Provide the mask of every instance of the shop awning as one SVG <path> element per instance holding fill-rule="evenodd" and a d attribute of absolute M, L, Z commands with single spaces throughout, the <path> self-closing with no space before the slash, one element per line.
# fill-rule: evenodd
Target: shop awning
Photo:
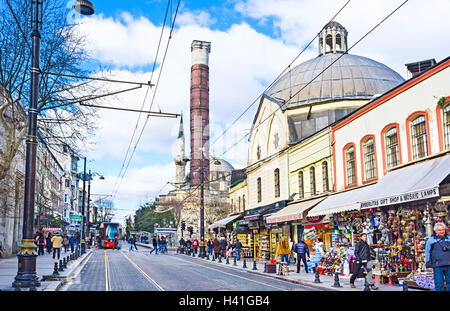
<path fill-rule="evenodd" d="M 307 216 L 309 217 L 325 215 L 329 215 L 335 213 L 354 210 L 359 210 L 361 205 L 360 202 L 366 199 L 367 195 L 370 191 L 376 185 L 371 185 L 337 193 L 329 196 L 325 199 L 319 203 L 312 209 L 308 212 Z"/>
<path fill-rule="evenodd" d="M 243 215 L 237 214 L 239 215 L 234 215 L 217 221 L 207 227 L 210 229 L 219 228 L 225 228 L 227 224 L 228 224 L 232 222 L 236 219 L 242 216 Z"/>
<path fill-rule="evenodd" d="M 247 220 L 256 220 L 260 218 L 262 216 L 271 212 L 277 212 L 283 208 L 286 207 L 286 200 L 282 200 L 284 201 L 281 201 L 264 206 L 251 209 L 244 212 L 244 219 Z"/>
<path fill-rule="evenodd" d="M 302 219 L 305 211 L 313 207 L 317 204 L 325 199 L 327 197 L 323 197 L 314 199 L 310 200 L 307 200 L 291 204 L 279 211 L 267 217 L 266 222 L 269 223 L 275 223 L 293 220 L 297 220 Z"/>
<path fill-rule="evenodd" d="M 387 174 L 371 189 L 370 193 L 366 193 L 366 197 L 361 203 L 361 209 L 373 208 L 383 206 L 398 204 L 418 200 L 422 200 L 439 196 L 439 184 L 450 175 L 450 155 L 440 157 L 428 160 L 392 171 Z"/>

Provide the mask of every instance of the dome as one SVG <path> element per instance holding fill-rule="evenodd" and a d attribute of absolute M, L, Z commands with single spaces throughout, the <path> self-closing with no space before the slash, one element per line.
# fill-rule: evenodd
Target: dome
<path fill-rule="evenodd" d="M 281 105 L 288 101 L 292 95 L 292 99 L 282 107 L 282 110 L 290 108 L 324 102 L 343 100 L 350 100 L 354 99 L 369 100 L 375 95 L 384 93 L 393 88 L 405 80 L 396 72 L 385 65 L 374 60 L 365 57 L 344 53 L 330 53 L 315 58 L 298 65 L 284 75 L 272 86 L 265 93 L 265 95 L 281 101 Z M 323 70 L 339 57 L 342 57 L 321 74 Z M 318 76 L 314 81 L 307 85 L 317 74 Z"/>
<path fill-rule="evenodd" d="M 218 172 L 230 172 L 235 169 L 234 168 L 230 163 L 222 159 L 212 158 L 210 161 L 210 171 L 213 172 L 213 171 Z M 218 160 L 221 163 L 219 164 L 214 163 Z"/>

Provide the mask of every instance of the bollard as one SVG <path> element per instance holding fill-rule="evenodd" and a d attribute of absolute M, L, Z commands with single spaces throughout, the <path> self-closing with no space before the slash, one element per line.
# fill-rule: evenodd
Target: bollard
<path fill-rule="evenodd" d="M 192 255 L 192 257 L 195 257 L 195 252 L 193 250 Z"/>
<path fill-rule="evenodd" d="M 253 262 L 253 266 L 252 270 L 257 270 L 256 263 L 255 259 Z"/>
<path fill-rule="evenodd" d="M 365 276 L 364 291 L 371 291 L 369 284 L 367 280 L 367 275 Z"/>
<path fill-rule="evenodd" d="M 237 262 L 236 257 L 234 257 L 233 264 L 233 266 L 237 266 Z"/>
<path fill-rule="evenodd" d="M 54 264 L 54 268 L 53 275 L 59 275 L 58 270 L 58 265 L 56 261 Z"/>
<path fill-rule="evenodd" d="M 247 268 L 245 257 L 243 263 L 243 268 Z"/>
<path fill-rule="evenodd" d="M 216 258 L 215 253 L 212 257 L 212 261 L 215 261 L 215 256 Z"/>
<path fill-rule="evenodd" d="M 67 268 L 66 258 L 64 257 L 62 262 L 64 270 L 66 268 Z"/>
<path fill-rule="evenodd" d="M 317 265 L 314 270 L 315 276 L 314 283 L 321 283 L 319 273 L 319 269 L 318 271 Z"/>
<path fill-rule="evenodd" d="M 332 286 L 333 287 L 343 287 L 340 285 L 339 278 L 339 273 L 337 272 L 335 272 L 334 283 Z"/>
<path fill-rule="evenodd" d="M 62 260 L 59 260 L 59 267 L 58 271 L 63 271 L 64 270 L 63 267 Z"/>
<path fill-rule="evenodd" d="M 409 291 L 407 282 L 405 281 L 404 280 L 402 284 L 403 288 L 403 291 Z"/>
<path fill-rule="evenodd" d="M 221 254 L 219 254 L 219 258 L 218 262 L 221 263 L 222 263 L 221 256 Z"/>
<path fill-rule="evenodd" d="M 229 257 L 227 257 L 226 260 L 226 264 L 230 264 L 229 259 Z"/>

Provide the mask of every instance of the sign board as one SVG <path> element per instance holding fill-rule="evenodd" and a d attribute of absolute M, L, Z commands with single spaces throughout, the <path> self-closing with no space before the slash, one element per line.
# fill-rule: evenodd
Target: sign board
<path fill-rule="evenodd" d="M 73 222 L 82 222 L 83 217 L 82 216 L 74 215 L 70 215 L 70 221 Z"/>
<path fill-rule="evenodd" d="M 46 227 L 41 229 L 45 232 L 62 232 L 62 229 L 60 228 L 54 228 Z"/>
<path fill-rule="evenodd" d="M 369 201 L 361 202 L 361 209 L 373 208 L 377 207 L 397 204 L 414 201 L 418 200 L 422 200 L 439 196 L 439 187 L 436 187 L 427 189 L 403 194 L 391 196 Z"/>
<path fill-rule="evenodd" d="M 172 232 L 176 233 L 177 229 L 175 228 L 157 228 L 155 229 L 157 233 L 167 233 Z"/>
<path fill-rule="evenodd" d="M 39 216 L 39 224 L 43 226 L 46 226 L 48 223 L 48 217 L 46 216 Z"/>

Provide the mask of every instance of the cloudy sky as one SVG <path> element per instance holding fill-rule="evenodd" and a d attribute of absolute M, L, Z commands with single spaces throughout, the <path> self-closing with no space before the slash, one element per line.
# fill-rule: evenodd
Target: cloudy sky
<path fill-rule="evenodd" d="M 151 88 L 146 87 L 111 98 L 106 104 L 112 106 L 184 114 L 186 141 L 189 142 L 189 104 L 191 54 L 190 47 L 193 40 L 211 41 L 210 68 L 210 97 L 211 153 L 222 157 L 238 168 L 245 167 L 247 158 L 247 138 L 242 139 L 248 132 L 258 104 L 257 98 L 295 58 L 333 16 L 346 4 L 348 0 L 267 0 L 181 1 L 170 41 L 169 33 L 179 0 L 171 1 L 168 8 L 168 0 L 95 0 L 96 15 L 76 19 L 87 38 L 93 66 L 99 75 L 105 75 L 110 78 L 156 84 Z M 87 150 L 88 168 L 105 176 L 105 180 L 94 179 L 91 194 L 114 194 L 116 221 L 122 221 L 126 215 L 132 215 L 139 205 L 169 191 L 172 187 L 166 182 L 174 180 L 175 168 L 173 162 L 179 119 L 149 117 L 137 113 L 100 109 L 97 130 Z M 410 0 L 349 52 L 365 56 L 386 64 L 406 78 L 405 63 L 434 58 L 439 61 L 448 56 L 450 45 L 448 38 L 450 2 L 445 0 L 432 0 L 426 1 Z M 405 0 L 351 0 L 335 19 L 347 29 L 349 47 L 355 43 Z M 318 56 L 317 39 L 296 61 L 294 65 Z M 108 83 L 107 90 L 120 90 L 131 86 Z M 249 106 L 248 111 L 222 136 L 223 131 Z M 167 9 L 168 15 L 165 26 L 163 20 Z M 159 51 L 157 45 L 163 32 Z M 190 153 L 187 142 L 186 154 Z"/>

